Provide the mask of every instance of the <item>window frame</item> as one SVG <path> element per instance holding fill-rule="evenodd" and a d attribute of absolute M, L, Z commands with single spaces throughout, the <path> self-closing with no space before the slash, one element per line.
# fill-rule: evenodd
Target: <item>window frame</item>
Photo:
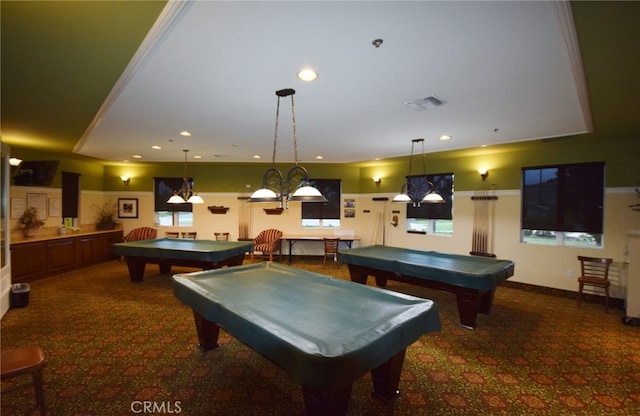
<path fill-rule="evenodd" d="M 306 229 L 315 228 L 339 229 L 341 226 L 341 219 L 342 179 L 310 179 L 309 184 L 319 190 L 328 201 L 324 203 L 312 202 L 301 202 L 301 227 Z"/>
<path fill-rule="evenodd" d="M 523 167 L 521 178 L 521 207 L 520 242 L 545 245 L 602 248 L 604 237 L 604 209 L 606 186 L 606 165 L 604 161 Z"/>

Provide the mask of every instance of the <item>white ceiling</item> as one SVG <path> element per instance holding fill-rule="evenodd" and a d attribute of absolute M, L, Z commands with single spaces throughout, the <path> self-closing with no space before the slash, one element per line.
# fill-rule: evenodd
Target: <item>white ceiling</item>
<path fill-rule="evenodd" d="M 202 161 L 255 162 L 252 156 L 258 154 L 263 162 L 271 162 L 277 97 L 275 90 L 294 88 L 299 161 L 315 161 L 316 154 L 324 156 L 323 162 L 344 163 L 408 155 L 414 138 L 425 138 L 426 153 L 584 133 L 591 130 L 584 82 L 568 4 L 537 0 L 533 2 L 400 2 L 396 1 L 352 2 L 236 2 L 200 1 L 169 4 L 76 148 L 77 153 L 114 161 L 128 160 L 136 153 L 145 161 L 184 161 L 183 149 L 190 149 L 189 156 L 200 155 Z M 276 162 L 294 161 L 290 100 L 282 100 Z M 405 102 L 437 94 L 447 104 L 419 112 L 406 107 Z M 303 82 L 295 77 L 304 66 L 314 68 L 320 76 L 314 82 Z M 193 132 L 189 139 L 177 135 L 182 129 Z M 371 44 L 377 37 L 384 40 L 378 49 Z M 445 142 L 436 139 L 446 133 L 453 138 Z M 162 150 L 152 150 L 151 145 L 162 145 Z"/>

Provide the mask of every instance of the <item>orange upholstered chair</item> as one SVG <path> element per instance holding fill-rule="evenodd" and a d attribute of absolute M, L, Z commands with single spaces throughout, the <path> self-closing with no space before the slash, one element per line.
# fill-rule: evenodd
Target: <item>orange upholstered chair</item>
<path fill-rule="evenodd" d="M 157 229 L 150 227 L 140 227 L 132 230 L 123 238 L 123 242 L 139 241 L 140 240 L 153 239 L 157 238 Z"/>
<path fill-rule="evenodd" d="M 281 248 L 282 245 L 281 238 L 284 234 L 279 230 L 273 229 L 262 230 L 254 240 L 254 250 L 251 254 L 252 261 L 254 257 L 254 252 L 258 251 L 264 255 L 269 254 L 269 261 L 273 261 L 273 253 L 278 252 L 281 258 L 282 255 Z"/>
<path fill-rule="evenodd" d="M 127 235 L 123 237 L 123 242 L 128 242 L 144 240 L 149 239 L 153 239 L 157 238 L 157 229 L 150 227 L 140 227 L 131 230 Z M 123 262 L 123 256 L 121 256 L 120 261 Z"/>

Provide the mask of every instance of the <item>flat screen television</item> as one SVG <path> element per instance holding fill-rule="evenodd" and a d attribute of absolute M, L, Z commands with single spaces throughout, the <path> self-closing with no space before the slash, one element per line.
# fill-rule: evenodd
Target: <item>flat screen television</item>
<path fill-rule="evenodd" d="M 18 172 L 13 178 L 13 184 L 16 186 L 50 186 L 58 167 L 59 161 L 24 161 L 18 168 Z"/>

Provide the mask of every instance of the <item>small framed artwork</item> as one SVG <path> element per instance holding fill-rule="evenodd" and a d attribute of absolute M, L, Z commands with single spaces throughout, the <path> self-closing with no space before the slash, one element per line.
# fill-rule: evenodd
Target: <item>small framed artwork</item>
<path fill-rule="evenodd" d="M 47 201 L 48 201 L 46 193 L 27 193 L 27 208 L 33 207 L 37 209 L 38 213 L 38 217 L 42 220 L 46 220 L 48 211 L 47 210 Z"/>
<path fill-rule="evenodd" d="M 118 198 L 118 218 L 138 218 L 138 198 Z"/>
<path fill-rule="evenodd" d="M 61 199 L 59 198 L 49 198 L 49 217 L 59 217 L 60 215 L 61 203 Z"/>

